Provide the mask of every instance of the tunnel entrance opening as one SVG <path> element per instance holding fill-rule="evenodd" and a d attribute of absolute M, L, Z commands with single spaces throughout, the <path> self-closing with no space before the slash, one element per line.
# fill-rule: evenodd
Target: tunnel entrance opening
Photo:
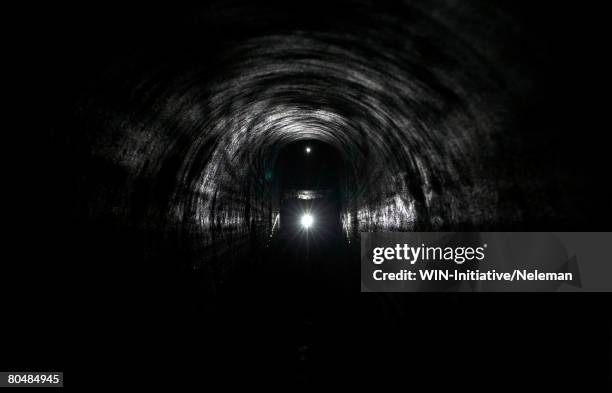
<path fill-rule="evenodd" d="M 284 281 L 283 277 L 292 276 L 292 288 L 312 288 L 314 282 L 318 288 L 339 280 L 337 275 L 343 273 L 347 266 L 347 242 L 342 230 L 341 219 L 343 207 L 343 199 L 340 185 L 345 172 L 344 163 L 339 152 L 332 146 L 323 142 L 314 140 L 302 140 L 285 146 L 279 151 L 274 168 L 274 177 L 277 191 L 275 203 L 279 213 L 271 239 L 264 256 L 266 281 L 270 279 L 276 283 Z"/>
<path fill-rule="evenodd" d="M 328 237 L 337 235 L 341 227 L 340 221 L 342 204 L 339 185 L 343 170 L 343 166 L 338 152 L 331 146 L 318 141 L 306 140 L 293 143 L 285 147 L 279 154 L 276 164 L 276 171 L 279 183 L 279 236 L 291 236 L 306 230 L 313 233 Z"/>

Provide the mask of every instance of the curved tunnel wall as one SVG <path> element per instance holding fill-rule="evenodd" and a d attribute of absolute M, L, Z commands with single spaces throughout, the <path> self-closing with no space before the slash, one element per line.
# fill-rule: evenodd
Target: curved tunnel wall
<path fill-rule="evenodd" d="M 192 13 L 185 23 L 141 45 L 105 68 L 103 83 L 94 84 L 80 104 L 81 130 L 91 156 L 84 170 L 84 213 L 95 226 L 107 226 L 109 231 L 137 234 L 139 245 L 131 248 L 145 258 L 182 257 L 181 270 L 205 270 L 215 283 L 266 242 L 278 211 L 275 179 L 265 178 L 281 148 L 292 142 L 311 138 L 330 144 L 341 153 L 346 175 L 342 186 L 343 225 L 351 240 L 361 231 L 394 230 L 443 230 L 510 226 L 537 211 L 539 185 L 522 173 L 513 151 L 524 142 L 513 128 L 517 123 L 511 108 L 530 92 L 529 69 L 504 49 L 504 42 L 514 39 L 512 12 L 502 13 L 481 1 L 459 7 L 452 2 L 395 3 L 384 7 L 365 1 L 349 2 L 339 13 L 320 4 L 294 7 L 275 5 L 254 8 L 246 4 L 218 5 Z M 530 193 L 532 209 L 519 203 L 505 203 L 505 196 Z M 233 27 L 235 15 L 253 15 L 237 32 Z M 515 67 L 500 67 L 506 61 L 515 61 Z"/>

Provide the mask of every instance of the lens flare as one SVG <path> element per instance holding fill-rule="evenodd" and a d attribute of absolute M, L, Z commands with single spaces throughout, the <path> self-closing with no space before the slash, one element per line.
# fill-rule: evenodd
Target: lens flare
<path fill-rule="evenodd" d="M 301 225 L 306 229 L 308 229 L 313 225 L 314 221 L 312 215 L 308 214 L 304 214 L 301 219 Z"/>

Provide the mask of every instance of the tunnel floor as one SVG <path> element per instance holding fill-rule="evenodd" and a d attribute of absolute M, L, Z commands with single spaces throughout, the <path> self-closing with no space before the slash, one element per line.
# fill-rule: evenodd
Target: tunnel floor
<path fill-rule="evenodd" d="M 225 333 L 247 327 L 249 331 L 248 338 L 240 343 L 239 354 L 246 357 L 263 357 L 274 360 L 296 362 L 295 372 L 299 372 L 299 363 L 311 360 L 330 360 L 346 354 L 347 347 L 343 348 L 342 337 L 347 335 L 341 329 L 348 329 L 357 312 L 357 298 L 359 294 L 358 277 L 349 277 L 359 273 L 359 269 L 350 269 L 349 245 L 340 230 L 306 241 L 306 234 L 284 233 L 275 236 L 257 260 L 260 265 L 244 271 L 220 297 L 218 323 Z M 351 283 L 357 284 L 353 289 Z"/>
<path fill-rule="evenodd" d="M 215 325 L 217 337 L 225 338 L 216 343 L 212 352 L 215 359 L 224 358 L 227 362 L 246 361 L 254 369 L 261 369 L 261 364 L 270 362 L 275 365 L 275 379 L 290 386 L 316 384 L 322 381 L 342 380 L 343 373 L 337 366 L 356 368 L 365 358 L 374 354 L 373 349 L 381 350 L 376 344 L 367 339 L 368 333 L 381 323 L 388 325 L 378 295 L 367 298 L 360 297 L 360 268 L 350 265 L 359 263 L 343 232 L 340 228 L 310 239 L 307 247 L 304 233 L 281 232 L 275 236 L 250 269 L 245 269 L 219 297 Z M 257 377 L 263 378 L 264 374 L 256 373 Z"/>
<path fill-rule="evenodd" d="M 575 305 L 564 304 L 554 308 L 544 297 L 536 301 L 526 297 L 522 308 L 511 308 L 515 301 L 508 297 L 490 295 L 481 299 L 455 294 L 414 294 L 370 293 L 364 296 L 359 287 L 358 248 L 348 244 L 342 232 L 338 230 L 310 243 L 309 252 L 305 254 L 305 244 L 297 242 L 295 236 L 287 233 L 273 237 L 268 248 L 219 295 L 212 329 L 215 340 L 205 340 L 205 353 L 216 362 L 231 367 L 245 364 L 241 377 L 265 380 L 272 374 L 277 383 L 290 387 L 329 384 L 382 387 L 402 383 L 425 381 L 443 386 L 465 377 L 466 370 L 475 370 L 493 382 L 507 374 L 510 363 L 514 372 L 532 376 L 549 385 L 560 368 L 575 356 L 583 356 L 588 350 L 589 343 L 582 347 L 567 348 L 557 345 L 565 333 L 561 330 L 552 332 L 551 328 L 560 323 L 561 310 L 576 309 Z M 538 347 L 540 355 L 517 363 L 512 362 L 514 350 Z M 442 366 L 447 379 L 434 379 Z M 508 359 L 502 363 L 490 361 L 502 355 Z M 487 306 L 494 300 L 500 306 L 494 310 Z M 499 326 L 514 334 L 500 334 Z M 530 321 L 527 329 L 524 320 Z"/>

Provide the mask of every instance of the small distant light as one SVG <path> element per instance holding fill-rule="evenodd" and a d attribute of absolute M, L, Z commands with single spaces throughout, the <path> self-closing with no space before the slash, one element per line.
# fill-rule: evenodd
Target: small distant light
<path fill-rule="evenodd" d="M 306 150 L 307 155 L 308 154 L 311 152 L 311 148 L 310 147 L 306 147 L 305 152 Z"/>
<path fill-rule="evenodd" d="M 306 229 L 310 228 L 312 225 L 314 221 L 312 215 L 308 214 L 304 214 L 301 219 L 301 225 Z"/>

